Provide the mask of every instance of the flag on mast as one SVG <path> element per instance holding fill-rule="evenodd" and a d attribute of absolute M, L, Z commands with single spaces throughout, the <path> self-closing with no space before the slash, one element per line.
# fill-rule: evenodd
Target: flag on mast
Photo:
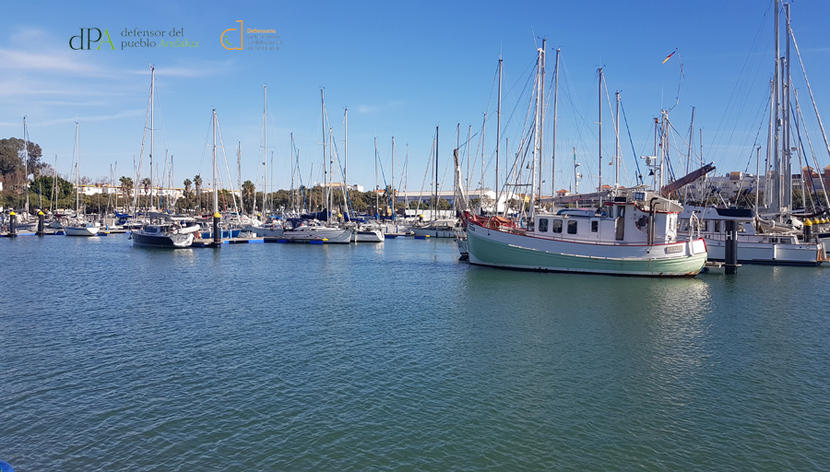
<path fill-rule="evenodd" d="M 672 56 L 676 54 L 677 50 L 676 47 L 671 53 L 667 55 L 667 56 L 662 62 L 662 64 L 665 64 Z"/>

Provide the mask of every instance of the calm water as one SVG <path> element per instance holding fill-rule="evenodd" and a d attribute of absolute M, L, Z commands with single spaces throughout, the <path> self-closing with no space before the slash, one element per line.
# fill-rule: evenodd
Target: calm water
<path fill-rule="evenodd" d="M 175 251 L 135 249 L 123 234 L 90 240 L 59 237 L 0 239 L 3 291 L 0 309 L 0 457 L 21 471 L 361 470 L 813 470 L 830 468 L 830 269 L 743 266 L 735 279 L 712 274 L 685 281 L 528 273 L 473 267 L 457 262 L 453 241 L 390 240 L 381 245 L 331 246 L 264 244 Z"/>

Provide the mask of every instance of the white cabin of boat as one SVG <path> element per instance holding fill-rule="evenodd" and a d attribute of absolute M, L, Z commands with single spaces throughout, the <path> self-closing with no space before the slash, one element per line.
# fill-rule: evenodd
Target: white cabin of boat
<path fill-rule="evenodd" d="M 678 240 L 677 227 L 679 213 L 683 208 L 675 202 L 653 194 L 642 192 L 635 192 L 630 197 L 620 196 L 611 201 L 606 202 L 598 209 L 565 208 L 553 213 L 539 213 L 534 218 L 534 224 L 528 231 L 531 236 L 577 242 L 645 245 L 674 243 Z"/>

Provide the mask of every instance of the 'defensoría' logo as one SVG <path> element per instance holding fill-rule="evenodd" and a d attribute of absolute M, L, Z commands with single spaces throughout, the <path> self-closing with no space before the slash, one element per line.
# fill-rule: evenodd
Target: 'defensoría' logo
<path fill-rule="evenodd" d="M 106 28 L 102 30 L 97 27 L 81 27 L 79 35 L 70 36 L 69 45 L 72 50 L 91 50 L 93 43 L 97 43 L 97 50 L 100 50 L 102 45 L 108 43 L 112 51 L 115 50 L 110 34 Z"/>
<path fill-rule="evenodd" d="M 274 28 L 265 29 L 253 28 L 249 27 L 245 29 L 243 20 L 234 20 L 239 24 L 238 28 L 226 28 L 220 35 L 220 45 L 227 50 L 233 51 L 237 51 L 245 49 L 254 50 L 278 50 L 280 45 L 280 38 Z M 245 46 L 246 38 L 246 34 L 248 37 L 248 47 Z M 238 37 L 236 31 L 238 31 Z"/>
<path fill-rule="evenodd" d="M 236 34 L 230 35 L 226 38 L 226 34 L 232 31 L 237 31 L 237 28 L 229 28 L 223 31 L 220 36 L 220 43 L 225 49 L 230 50 L 242 50 L 244 46 L 244 35 L 243 31 L 244 25 L 243 20 L 236 20 L 239 24 L 239 38 L 238 47 L 234 47 L 232 41 L 235 41 Z"/>

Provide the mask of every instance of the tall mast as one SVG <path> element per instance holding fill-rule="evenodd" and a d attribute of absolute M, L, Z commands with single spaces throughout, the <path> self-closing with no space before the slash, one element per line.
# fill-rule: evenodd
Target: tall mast
<path fill-rule="evenodd" d="M 574 194 L 578 194 L 578 178 L 579 174 L 578 171 L 579 163 L 577 162 L 576 153 L 576 149 L 577 148 L 573 147 L 573 158 L 574 176 L 573 174 L 574 182 Z"/>
<path fill-rule="evenodd" d="M 213 135 L 212 156 L 212 174 L 213 196 L 213 206 L 214 218 L 218 211 L 218 198 L 217 175 L 217 147 L 216 143 L 217 121 L 217 117 L 215 107 L 212 111 L 212 131 Z"/>
<path fill-rule="evenodd" d="M 545 88 L 546 48 L 546 38 L 543 38 L 540 53 L 541 68 L 540 77 L 539 102 L 539 139 L 538 143 L 539 148 L 538 163 L 538 181 L 537 198 L 541 199 L 542 196 L 543 154 L 544 116 L 545 112 L 545 100 L 544 102 Z"/>
<path fill-rule="evenodd" d="M 434 209 L 432 217 L 433 220 L 437 219 L 438 202 L 438 163 L 439 159 L 438 154 L 439 147 L 438 142 L 439 128 L 440 127 L 436 126 L 435 147 L 435 181 L 434 190 L 435 194 L 434 205 Z"/>
<path fill-rule="evenodd" d="M 533 222 L 534 211 L 537 195 L 536 191 L 537 167 L 537 161 L 539 152 L 540 116 L 540 93 L 541 83 L 540 75 L 541 71 L 542 51 L 540 47 L 537 51 L 537 62 L 535 82 L 535 89 L 534 93 L 535 97 L 534 120 L 534 141 L 532 155 L 532 162 L 530 171 L 531 175 L 531 180 L 530 184 L 531 192 L 530 203 L 529 220 Z"/>
<path fill-rule="evenodd" d="M 322 170 L 323 174 L 323 192 L 324 201 L 327 202 L 328 198 L 327 199 L 328 191 L 327 184 L 326 145 L 327 140 L 326 131 L 326 119 L 325 112 L 324 91 L 322 87 L 320 90 L 321 94 L 321 113 L 322 135 L 322 148 L 323 166 Z M 326 220 L 328 223 L 328 209 L 325 207 L 326 215 Z"/>
<path fill-rule="evenodd" d="M 240 194 L 240 203 L 242 203 L 242 191 L 241 168 L 241 141 L 238 140 L 237 159 L 238 183 L 238 187 Z M 244 205 L 242 205 L 243 214 L 244 212 Z"/>
<path fill-rule="evenodd" d="M 150 150 L 149 154 L 150 174 L 150 203 L 149 205 L 151 210 L 153 207 L 153 182 L 154 178 L 153 167 L 154 143 L 154 66 L 150 65 L 151 73 L 151 80 L 150 103 L 151 112 L 150 121 Z"/>
<path fill-rule="evenodd" d="M 392 136 L 391 159 L 392 163 L 391 167 L 391 183 L 390 187 L 392 207 L 392 211 L 393 221 L 395 218 L 395 205 L 396 201 L 395 192 L 395 138 L 396 137 Z"/>
<path fill-rule="evenodd" d="M 28 147 L 28 138 L 26 117 L 24 115 L 23 119 L 24 137 L 24 183 L 25 205 L 25 213 L 29 213 L 29 206 L 28 171 L 28 162 L 29 158 Z"/>
<path fill-rule="evenodd" d="M 687 176 L 690 171 L 690 167 L 691 155 L 693 143 L 693 131 L 694 123 L 695 107 L 693 106 L 692 108 L 690 125 L 689 132 L 689 140 L 688 144 L 685 174 Z M 687 191 L 685 187 L 683 192 L 685 201 L 686 197 Z"/>
<path fill-rule="evenodd" d="M 404 217 L 406 217 L 406 211 L 408 208 L 407 194 L 408 174 L 408 158 L 409 146 L 407 142 L 406 147 L 406 151 L 404 167 L 404 183 L 403 187 L 404 195 L 404 206 L 405 208 L 404 213 Z"/>
<path fill-rule="evenodd" d="M 294 187 L 295 164 L 294 159 L 294 143 L 293 132 L 290 132 L 290 144 L 289 163 L 291 167 L 290 180 L 290 192 L 291 208 L 292 212 L 296 210 L 296 199 Z"/>
<path fill-rule="evenodd" d="M 558 115 L 558 84 L 559 68 L 560 50 L 558 47 L 556 50 L 554 76 L 553 120 L 552 143 L 551 172 L 551 197 L 555 196 L 556 189 L 555 188 L 555 172 L 557 135 Z"/>
<path fill-rule="evenodd" d="M 457 135 L 456 150 L 460 148 L 460 123 L 457 123 Z M 457 211 L 457 203 L 454 197 L 453 202 L 453 209 Z M 457 184 L 458 185 L 457 179 L 454 179 L 454 192 L 457 188 Z"/>
<path fill-rule="evenodd" d="M 756 166 L 755 189 L 755 216 L 757 222 L 759 205 L 760 177 L 760 152 L 761 146 L 757 146 L 756 151 Z"/>
<path fill-rule="evenodd" d="M 500 133 L 501 129 L 500 125 L 501 113 L 502 89 L 502 75 L 503 59 L 500 57 L 498 61 L 498 88 L 497 111 L 497 122 L 496 137 L 497 141 L 496 145 L 495 164 L 495 185 L 494 189 L 496 201 L 495 204 L 495 214 L 498 215 L 498 207 L 500 187 L 499 178 Z M 554 132 L 554 141 L 555 139 L 555 130 Z M 468 138 L 468 147 L 469 145 L 469 136 Z M 558 59 L 558 51 L 557 53 L 557 61 Z"/>
<path fill-rule="evenodd" d="M 616 190 L 619 186 L 619 172 L 620 150 L 620 125 L 619 121 L 620 99 L 620 92 L 616 90 L 615 95 L 616 100 L 615 115 L 615 155 L 614 159 L 615 175 L 614 187 Z"/>
<path fill-rule="evenodd" d="M 267 85 L 263 85 L 264 100 L 263 103 L 263 164 L 264 168 L 263 173 L 263 218 L 267 218 L 268 207 L 267 203 L 268 187 L 268 173 L 267 175 L 268 167 L 267 162 L 268 158 L 267 135 Z"/>
<path fill-rule="evenodd" d="M 782 207 L 786 210 L 792 210 L 792 175 L 790 122 L 791 117 L 790 104 L 790 91 L 791 85 L 790 62 L 790 3 L 784 3 L 786 23 L 786 41 L 784 65 L 783 88 L 784 93 L 783 102 L 783 120 L 784 126 L 783 131 L 784 151 L 783 155 L 784 163 L 782 174 L 784 178 L 784 197 Z"/>
<path fill-rule="evenodd" d="M 328 170 L 330 182 L 330 188 L 333 184 L 334 176 L 332 170 L 333 160 L 334 144 L 333 131 L 331 127 L 329 127 L 329 141 Z M 327 194 L 327 209 L 333 208 L 333 190 L 330 190 Z M 327 215 L 328 218 L 328 212 Z"/>
<path fill-rule="evenodd" d="M 345 137 L 344 140 L 344 159 L 343 168 L 344 184 L 346 187 L 346 191 L 348 195 L 347 165 L 348 161 L 347 159 L 348 157 L 348 108 L 345 108 L 344 113 L 344 133 Z"/>
<path fill-rule="evenodd" d="M 376 202 L 375 211 L 376 209 L 375 218 L 377 220 L 379 220 L 379 208 L 378 185 L 378 158 L 377 143 L 377 139 L 375 136 L 374 141 L 374 176 L 375 180 L 374 185 L 374 191 L 376 198 Z"/>
<path fill-rule="evenodd" d="M 653 154 L 654 160 L 658 159 L 658 118 L 654 117 L 654 133 Z M 658 188 L 658 172 L 656 162 L 653 162 L 650 167 L 651 172 L 653 179 L 653 189 L 655 192 Z"/>
<path fill-rule="evenodd" d="M 79 124 L 76 120 L 75 125 L 75 153 L 76 159 L 75 159 L 76 195 L 76 203 L 75 208 L 77 217 L 79 213 L 79 200 L 80 190 L 79 167 Z"/>
<path fill-rule="evenodd" d="M 600 194 L 600 203 L 602 203 L 602 130 L 602 92 L 603 70 L 601 66 L 598 70 L 598 161 L 599 165 L 598 180 L 599 180 L 598 187 L 598 191 Z"/>
<path fill-rule="evenodd" d="M 781 100 L 780 93 L 781 82 L 780 71 L 780 32 L 779 34 L 780 25 L 779 0 L 773 0 L 774 12 L 774 47 L 775 51 L 774 74 L 774 86 L 773 93 L 775 106 L 774 117 L 774 154 L 773 158 L 774 166 L 774 174 L 775 178 L 772 192 L 773 198 L 771 204 L 776 210 L 780 210 L 781 204 L 782 180 L 781 176 L 780 135 Z"/>
<path fill-rule="evenodd" d="M 484 172 L 485 141 L 486 131 L 486 122 L 487 114 L 488 113 L 484 112 L 483 117 L 482 133 L 481 142 L 481 167 L 480 171 L 481 177 L 479 187 L 480 192 L 479 199 L 479 205 L 482 206 L 483 198 Z"/>

